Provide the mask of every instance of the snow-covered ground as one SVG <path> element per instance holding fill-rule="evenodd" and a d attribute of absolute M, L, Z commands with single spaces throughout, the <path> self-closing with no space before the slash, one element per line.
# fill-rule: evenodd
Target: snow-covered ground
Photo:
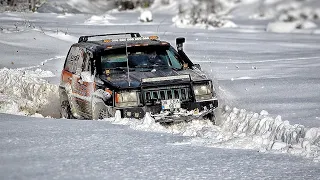
<path fill-rule="evenodd" d="M 248 13 L 247 19 L 243 17 L 233 17 L 232 21 L 238 24 L 236 28 L 209 30 L 193 28 L 177 28 L 171 18 L 176 14 L 163 12 L 153 6 L 153 23 L 143 23 L 138 20 L 140 12 L 113 12 L 102 15 L 37 13 L 17 13 L 9 12 L 0 14 L 0 83 L 0 112 L 6 114 L 0 114 L 0 172 L 2 179 L 115 179 L 149 179 L 153 177 L 160 179 L 202 179 L 206 178 L 255 179 L 263 178 L 282 179 L 319 179 L 320 115 L 319 77 L 320 59 L 320 36 L 314 33 L 280 34 L 265 31 L 267 26 L 273 20 L 248 19 L 253 13 Z M 84 121 L 27 117 L 22 116 L 48 117 L 57 117 L 57 90 L 62 66 L 69 47 L 80 35 L 135 31 L 145 35 L 157 34 L 161 38 L 174 44 L 176 37 L 186 36 L 185 51 L 194 62 L 200 63 L 202 67 L 214 80 L 222 105 L 218 112 L 218 126 L 206 121 L 197 121 L 166 127 L 161 126 L 148 117 L 142 120 L 112 118 L 99 121 Z M 233 11 L 233 16 L 248 6 L 253 7 L 252 1 Z M 174 8 L 172 4 L 165 7 L 168 11 Z"/>
<path fill-rule="evenodd" d="M 190 138 L 180 136 L 161 133 L 145 132 L 133 130 L 125 126 L 115 125 L 102 121 L 88 121 L 33 118 L 2 114 L 0 124 L 1 129 L 0 134 L 0 169 L 1 179 L 121 179 L 270 179 L 319 179 L 319 164 L 302 158 L 281 154 L 272 154 L 243 150 L 212 148 L 201 146 L 186 145 L 182 143 Z"/>

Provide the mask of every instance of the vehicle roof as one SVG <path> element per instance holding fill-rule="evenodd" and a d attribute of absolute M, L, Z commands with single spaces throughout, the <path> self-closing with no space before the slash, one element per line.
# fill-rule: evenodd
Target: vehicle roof
<path fill-rule="evenodd" d="M 115 40 L 117 41 L 106 42 L 103 40 L 93 41 L 89 41 L 77 43 L 77 44 L 93 51 L 104 49 L 114 49 L 119 48 L 130 47 L 138 45 L 145 46 L 152 46 L 159 45 L 166 46 L 170 46 L 170 43 L 165 41 L 155 40 L 146 39 L 142 40 L 135 40 L 125 41 L 121 41 Z"/>

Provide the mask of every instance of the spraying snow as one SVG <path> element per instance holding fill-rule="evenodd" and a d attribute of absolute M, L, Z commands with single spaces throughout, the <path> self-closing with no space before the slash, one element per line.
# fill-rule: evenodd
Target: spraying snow
<path fill-rule="evenodd" d="M 320 160 L 320 128 L 312 128 L 308 129 L 301 125 L 296 124 L 292 125 L 287 121 L 282 121 L 280 116 L 273 118 L 269 116 L 267 112 L 263 110 L 260 114 L 251 112 L 242 109 L 232 108 L 225 106 L 222 110 L 221 116 L 217 116 L 221 124 L 214 125 L 208 120 L 195 120 L 191 122 L 187 122 L 165 126 L 155 122 L 148 112 L 142 120 L 124 118 L 120 118 L 120 112 L 117 113 L 115 118 L 108 118 L 104 120 L 117 124 L 126 125 L 133 129 L 145 131 L 149 131 L 174 134 L 193 137 L 191 139 L 176 143 L 177 145 L 188 144 L 198 146 L 207 146 L 219 148 L 242 149 L 251 149 L 263 152 L 269 151 L 293 154 L 310 158 L 317 162 Z"/>

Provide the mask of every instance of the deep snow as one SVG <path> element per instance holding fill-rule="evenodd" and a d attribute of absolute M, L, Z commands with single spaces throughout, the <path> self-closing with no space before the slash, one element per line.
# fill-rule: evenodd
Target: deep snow
<path fill-rule="evenodd" d="M 195 146 L 182 144 L 189 137 L 159 133 L 138 131 L 130 129 L 126 126 L 115 125 L 102 121 L 88 121 L 33 118 L 2 114 L 0 122 L 0 169 L 1 179 L 267 179 L 319 179 L 319 164 L 302 158 L 281 154 L 271 154 L 254 151 L 229 149 L 210 148 L 203 146 Z"/>
<path fill-rule="evenodd" d="M 0 169 L 7 179 L 29 177 L 38 179 L 59 177 L 70 178 L 134 178 L 148 179 L 150 174 L 160 178 L 223 178 L 260 178 L 319 179 L 319 164 L 311 161 L 319 162 L 320 123 L 319 118 L 319 67 L 320 51 L 319 46 L 320 36 L 313 34 L 275 34 L 264 31 L 270 21 L 238 18 L 231 19 L 237 24 L 238 28 L 210 30 L 192 28 L 184 29 L 176 28 L 172 21 L 173 14 L 163 14 L 159 10 L 153 16 L 153 23 L 142 23 L 138 21 L 139 12 L 112 12 L 100 16 L 96 15 L 9 13 L 0 14 L 1 25 L 0 40 L 1 55 L 0 74 L 2 85 L 0 93 L 0 111 L 6 113 L 39 116 L 57 116 L 57 89 L 61 70 L 65 56 L 71 44 L 76 42 L 79 35 L 131 31 L 137 31 L 144 35 L 157 35 L 173 44 L 176 37 L 184 36 L 188 39 L 184 49 L 193 61 L 201 64 L 203 69 L 214 79 L 222 105 L 229 105 L 219 111 L 218 126 L 213 126 L 209 121 L 197 121 L 166 127 L 156 124 L 150 117 L 142 120 L 112 118 L 99 121 L 73 121 L 50 119 L 38 119 L 0 114 L 0 123 L 2 123 L 4 144 L 1 150 L 1 162 L 6 162 Z M 25 151 L 30 153 L 22 157 L 26 157 L 26 163 L 35 164 L 23 169 L 24 164 L 20 158 Z M 133 166 L 145 167 L 145 162 L 150 162 L 150 168 L 134 171 Z M 132 131 L 126 127 L 110 125 L 110 123 L 126 125 L 138 131 Z M 50 154 L 56 154 L 57 161 L 51 161 Z M 87 138 L 93 136 L 95 131 L 99 132 L 97 139 Z M 166 136 L 165 141 L 159 142 L 154 140 Z M 78 174 L 74 173 L 79 166 L 83 173 Z M 134 147 L 141 147 L 139 151 L 129 151 Z M 121 137 L 132 132 L 134 137 Z M 11 149 L 16 149 L 16 154 L 9 153 Z M 27 132 L 34 132 L 29 136 L 23 136 Z M 67 146 L 69 141 L 83 142 L 79 144 L 72 142 Z M 157 151 L 153 151 L 149 147 L 156 147 Z M 107 156 L 114 153 L 119 156 Z M 87 172 L 96 171 L 96 175 Z M 68 150 L 73 149 L 76 155 Z M 111 166 L 120 162 L 117 167 Z M 98 151 L 94 147 L 103 148 Z M 294 173 L 285 173 L 289 170 Z"/>

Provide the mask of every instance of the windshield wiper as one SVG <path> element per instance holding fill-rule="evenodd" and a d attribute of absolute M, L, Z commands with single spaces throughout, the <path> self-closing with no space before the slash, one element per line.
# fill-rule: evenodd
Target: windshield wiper
<path fill-rule="evenodd" d="M 154 64 L 152 65 L 137 65 L 136 68 L 150 68 L 154 69 L 157 68 L 161 68 L 166 67 L 164 68 L 169 68 L 169 66 L 165 65 L 160 65 Z"/>
<path fill-rule="evenodd" d="M 136 66 L 134 67 L 136 68 L 154 68 L 150 65 L 138 65 Z"/>
<path fill-rule="evenodd" d="M 114 68 L 110 68 L 108 69 L 114 70 L 118 70 L 127 71 L 128 69 L 129 68 L 126 67 L 116 67 Z M 130 68 L 129 69 L 130 70 L 134 70 L 134 68 Z"/>
<path fill-rule="evenodd" d="M 170 68 L 176 71 L 179 71 L 183 69 L 181 68 L 172 67 Z"/>

